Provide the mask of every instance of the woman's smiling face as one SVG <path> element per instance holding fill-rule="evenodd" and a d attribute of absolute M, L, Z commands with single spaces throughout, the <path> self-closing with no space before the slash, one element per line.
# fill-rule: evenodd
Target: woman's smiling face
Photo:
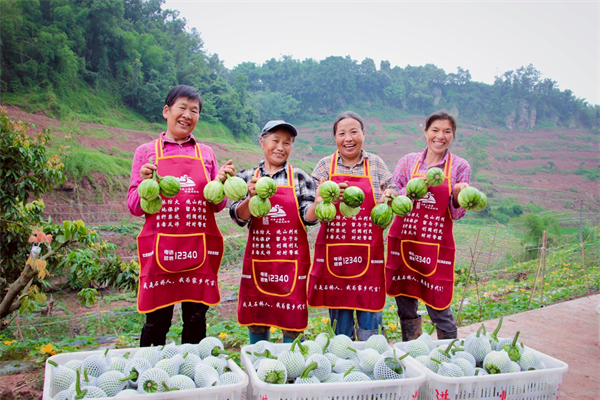
<path fill-rule="evenodd" d="M 339 121 L 336 127 L 335 136 L 335 142 L 340 153 L 345 161 L 355 162 L 359 161 L 365 137 L 365 134 L 359 121 L 353 118 L 349 117 Z"/>
<path fill-rule="evenodd" d="M 179 97 L 171 107 L 165 106 L 163 110 L 163 115 L 167 122 L 167 137 L 176 142 L 183 142 L 192 133 L 198 121 L 200 112 L 200 105 L 198 101 L 194 99 L 189 99 L 185 97 Z"/>
<path fill-rule="evenodd" d="M 424 132 L 427 139 L 428 151 L 432 152 L 440 156 L 444 156 L 453 138 L 453 133 L 451 121 L 444 119 L 439 119 L 432 122 L 428 129 Z"/>
<path fill-rule="evenodd" d="M 261 137 L 260 140 L 261 147 L 263 148 L 265 161 L 268 170 L 271 166 L 272 170 L 267 172 L 275 172 L 283 166 L 287 160 L 291 152 L 294 140 L 292 134 L 285 129 L 280 129 L 270 133 L 265 137 Z"/>

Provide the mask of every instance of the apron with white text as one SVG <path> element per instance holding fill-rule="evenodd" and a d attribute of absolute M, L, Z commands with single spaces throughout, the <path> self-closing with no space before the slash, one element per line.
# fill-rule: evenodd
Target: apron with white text
<path fill-rule="evenodd" d="M 138 312 L 147 313 L 177 303 L 187 301 L 215 305 L 220 302 L 220 294 L 218 284 L 218 274 L 224 250 L 223 238 L 214 218 L 214 206 L 204 198 L 203 190 L 209 179 L 207 175 L 199 144 L 195 146 L 195 156 L 163 156 L 161 140 L 155 142 L 156 151 L 157 173 L 162 176 L 171 175 L 179 179 L 181 186 L 180 192 L 172 198 L 161 197 L 163 202 L 163 208 L 156 214 L 145 214 L 146 221 L 137 239 L 140 268 L 138 298 Z"/>
<path fill-rule="evenodd" d="M 295 191 L 293 168 L 288 164 L 288 185 L 278 185 L 275 195 L 270 198 L 271 208 L 267 216 L 260 218 L 252 217 L 245 252 L 239 293 L 237 313 L 238 321 L 241 325 L 264 325 L 292 331 L 303 331 L 308 326 L 308 314 L 306 296 L 307 275 L 310 267 L 310 251 L 305 227 L 299 215 L 299 206 Z M 254 176 L 259 176 L 260 172 L 258 168 Z"/>
<path fill-rule="evenodd" d="M 328 223 L 322 223 L 316 240 L 314 259 L 308 281 L 308 305 L 315 308 L 325 307 L 335 309 L 345 309 L 375 312 L 381 311 L 385 305 L 384 256 L 383 229 L 372 223 L 370 216 L 376 201 L 370 175 L 368 159 L 364 159 L 364 175 L 337 174 L 338 151 L 332 157 L 329 174 L 329 179 L 337 183 L 348 182 L 348 186 L 356 186 L 363 190 L 365 198 L 358 215 L 352 218 L 343 217 L 339 211 L 339 204 L 336 204 L 337 215 L 334 220 Z"/>
<path fill-rule="evenodd" d="M 412 212 L 404 217 L 396 216 L 389 230 L 386 269 L 386 294 L 395 297 L 402 295 L 419 299 L 436 310 L 442 310 L 448 308 L 452 302 L 454 285 L 455 244 L 453 234 L 453 223 L 448 205 L 452 194 L 451 179 L 452 154 L 449 154 L 444 169 L 445 180 L 440 186 L 428 188 L 428 192 L 425 197 L 415 202 Z M 419 173 L 420 161 L 414 167 L 411 178 L 425 176 Z"/>

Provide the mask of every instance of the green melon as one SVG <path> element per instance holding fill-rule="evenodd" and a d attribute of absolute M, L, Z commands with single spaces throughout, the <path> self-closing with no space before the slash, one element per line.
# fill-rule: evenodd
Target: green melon
<path fill-rule="evenodd" d="M 342 215 L 347 218 L 352 218 L 358 215 L 360 211 L 360 206 L 354 207 L 352 207 L 343 202 L 342 201 L 339 205 L 339 210 Z"/>
<path fill-rule="evenodd" d="M 230 200 L 234 201 L 238 201 L 244 199 L 248 191 L 247 184 L 243 179 L 236 176 L 231 176 L 230 177 L 228 173 L 228 178 L 224 184 L 224 190 L 225 194 Z"/>
<path fill-rule="evenodd" d="M 466 210 L 475 210 L 479 205 L 481 197 L 481 192 L 473 187 L 469 186 L 469 187 L 462 189 L 459 194 L 457 199 L 460 206 Z"/>
<path fill-rule="evenodd" d="M 403 217 L 407 215 L 412 211 L 413 207 L 413 202 L 406 196 L 402 195 L 394 198 L 391 205 L 392 211 L 397 215 Z"/>
<path fill-rule="evenodd" d="M 337 200 L 340 194 L 340 189 L 337 183 L 329 180 L 324 182 L 319 186 L 318 190 L 320 195 L 324 201 L 330 203 Z"/>
<path fill-rule="evenodd" d="M 486 195 L 483 192 L 479 192 L 480 198 L 477 207 L 473 210 L 477 211 L 481 211 L 485 209 L 488 203 L 488 199 Z"/>
<path fill-rule="evenodd" d="M 271 177 L 265 176 L 258 179 L 255 185 L 255 188 L 257 195 L 264 199 L 267 199 L 271 197 L 276 193 L 277 189 L 277 184 Z"/>
<path fill-rule="evenodd" d="M 153 200 L 159 195 L 160 187 L 157 181 L 153 179 L 144 179 L 140 184 L 137 189 L 138 192 L 141 198 L 148 201 Z"/>
<path fill-rule="evenodd" d="M 181 188 L 180 184 L 179 179 L 173 176 L 169 176 L 161 177 L 159 175 L 158 180 L 159 178 L 160 193 L 164 196 L 170 198 L 176 196 L 179 192 Z"/>
<path fill-rule="evenodd" d="M 319 221 L 324 222 L 330 222 L 335 218 L 336 214 L 336 208 L 332 203 L 324 201 L 317 204 L 315 211 L 315 213 Z"/>
<path fill-rule="evenodd" d="M 423 179 L 419 178 L 413 178 L 407 183 L 406 187 L 406 191 L 407 195 L 410 199 L 417 200 L 422 198 L 426 196 L 427 190 L 427 185 Z"/>
<path fill-rule="evenodd" d="M 155 199 L 148 201 L 142 198 L 140 201 L 141 208 L 147 213 L 150 214 L 154 214 L 158 212 L 162 207 L 162 198 L 160 197 L 155 198 Z"/>
<path fill-rule="evenodd" d="M 224 186 L 222 182 L 218 179 L 217 179 L 208 183 L 204 188 L 203 193 L 205 198 L 210 202 L 214 204 L 218 204 L 222 202 L 225 197 Z"/>
<path fill-rule="evenodd" d="M 343 202 L 350 207 L 360 207 L 364 201 L 365 196 L 363 190 L 358 187 L 354 186 L 349 186 L 344 190 L 343 197 Z"/>
<path fill-rule="evenodd" d="M 432 167 L 427 171 L 426 175 L 426 179 L 430 186 L 431 186 L 435 187 L 440 185 L 444 182 L 445 176 L 444 178 L 444 173 L 442 169 L 436 167 Z"/>
<path fill-rule="evenodd" d="M 263 198 L 259 196 L 252 196 L 249 202 L 249 210 L 252 216 L 257 218 L 264 217 L 268 214 L 271 209 L 271 203 L 269 199 Z"/>
<path fill-rule="evenodd" d="M 371 213 L 371 219 L 374 224 L 382 228 L 386 228 L 390 224 L 392 220 L 394 215 L 391 208 L 387 204 L 384 203 L 376 205 L 372 210 Z"/>

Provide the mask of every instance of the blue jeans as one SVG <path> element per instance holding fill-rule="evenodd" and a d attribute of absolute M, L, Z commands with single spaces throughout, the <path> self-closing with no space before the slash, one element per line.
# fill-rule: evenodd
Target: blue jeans
<path fill-rule="evenodd" d="M 353 339 L 357 338 L 362 341 L 366 340 L 371 336 L 378 333 L 379 328 L 382 324 L 382 312 L 371 312 L 356 310 L 356 314 L 358 322 L 358 328 L 355 333 L 355 323 L 354 314 L 355 310 L 341 309 L 329 309 L 329 314 L 332 326 L 334 321 L 337 321 L 335 333 L 338 334 L 343 334 Z"/>

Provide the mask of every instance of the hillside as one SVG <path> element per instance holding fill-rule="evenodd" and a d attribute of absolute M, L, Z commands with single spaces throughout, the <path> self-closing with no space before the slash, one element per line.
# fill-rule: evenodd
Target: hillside
<path fill-rule="evenodd" d="M 488 193 L 493 204 L 514 196 L 523 205 L 530 202 L 551 210 L 579 209 L 579 200 L 585 200 L 585 209 L 600 209 L 599 183 L 586 177 L 582 171 L 592 177 L 597 176 L 600 159 L 600 142 L 598 137 L 583 130 L 565 129 L 546 129 L 522 132 L 508 131 L 459 124 L 458 139 L 452 146 L 452 151 L 473 163 L 466 146 L 470 138 L 484 139 L 486 146 L 481 148 L 490 158 L 476 175 L 474 184 Z M 79 181 L 71 179 L 47 197 L 48 212 L 58 218 L 75 218 L 77 214 L 86 214 L 86 219 L 95 222 L 115 222 L 127 217 L 125 200 L 129 177 L 130 161 L 134 151 L 141 144 L 157 138 L 156 126 L 142 127 L 138 130 L 117 128 L 91 123 L 80 123 L 78 129 L 81 133 L 70 138 L 81 148 L 97 151 L 126 163 L 117 177 L 95 172 Z M 389 123 L 373 119 L 366 119 L 367 138 L 365 148 L 381 157 L 392 171 L 403 154 L 424 150 L 425 141 L 422 135 L 422 117 Z M 335 151 L 330 124 L 308 123 L 298 126 L 300 133 L 291 156 L 293 163 L 309 171 L 319 159 Z M 203 139 L 197 127 L 196 137 L 213 148 L 220 163 L 233 158 L 238 169 L 254 166 L 262 157 L 262 151 L 257 145 L 218 138 Z M 7 111 L 11 116 L 36 125 L 38 130 L 49 128 L 57 141 L 63 140 L 67 134 L 60 121 L 50 118 L 39 112 L 35 114 L 26 113 L 13 106 L 8 106 Z"/>

